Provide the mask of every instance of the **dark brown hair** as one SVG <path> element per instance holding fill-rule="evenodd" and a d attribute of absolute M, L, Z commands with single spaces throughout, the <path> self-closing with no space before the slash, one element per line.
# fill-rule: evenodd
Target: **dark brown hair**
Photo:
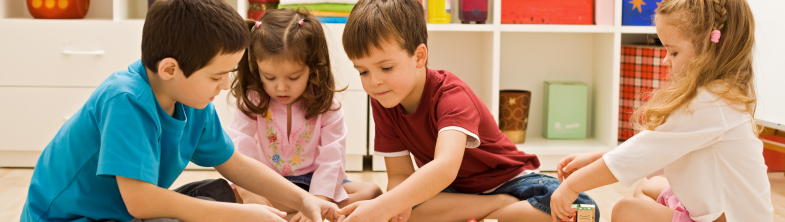
<path fill-rule="evenodd" d="M 142 64 L 153 72 L 158 72 L 158 62 L 165 58 L 170 57 L 175 59 L 186 77 L 205 66 L 217 55 L 235 53 L 245 49 L 249 45 L 250 35 L 241 16 L 223 0 L 157 0 L 150 8 L 147 14 L 142 33 Z"/>
<path fill-rule="evenodd" d="M 360 0 L 352 10 L 345 27 L 342 40 L 344 49 L 350 59 L 356 59 L 365 57 L 370 55 L 370 51 L 374 48 L 381 49 L 383 43 L 390 41 L 396 42 L 412 56 L 419 45 L 423 44 L 427 45 L 428 33 L 422 5 L 416 0 Z"/>
<path fill-rule="evenodd" d="M 656 12 L 656 21 L 671 25 L 679 29 L 677 33 L 685 37 L 692 43 L 696 54 L 688 63 L 684 73 L 671 73 L 678 76 L 669 87 L 661 89 L 652 96 L 650 100 L 639 109 L 634 112 L 632 118 L 637 129 L 646 130 L 653 130 L 664 123 L 673 112 L 693 100 L 697 94 L 698 88 L 704 87 L 734 107 L 745 107 L 741 111 L 754 116 L 756 105 L 756 96 L 754 86 L 753 55 L 755 26 L 752 12 L 745 0 L 663 0 Z M 710 33 L 715 30 L 721 31 L 721 37 L 718 43 L 710 42 Z M 754 126 L 754 132 L 760 132 L 760 127 Z"/>
<path fill-rule="evenodd" d="M 237 75 L 232 84 L 231 94 L 237 99 L 237 107 L 249 118 L 256 119 L 254 114 L 265 115 L 269 106 L 270 97 L 264 90 L 258 67 L 258 62 L 267 59 L 293 62 L 307 65 L 310 70 L 308 84 L 304 92 L 295 102 L 300 104 L 306 113 L 305 118 L 312 118 L 329 111 L 332 105 L 334 94 L 346 90 L 336 88 L 331 68 L 327 43 L 321 22 L 315 17 L 303 9 L 294 10 L 290 9 L 267 10 L 260 19 L 261 25 L 251 32 L 251 42 L 249 47 L 240 62 Z M 256 21 L 246 20 L 246 31 L 252 30 Z M 301 19 L 303 24 L 298 24 Z"/>

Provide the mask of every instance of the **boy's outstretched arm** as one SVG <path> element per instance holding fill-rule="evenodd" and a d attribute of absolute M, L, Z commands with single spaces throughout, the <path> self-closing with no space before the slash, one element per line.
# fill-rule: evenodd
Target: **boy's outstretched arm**
<path fill-rule="evenodd" d="M 302 212 L 305 216 L 314 221 L 322 221 L 322 219 L 327 219 L 334 222 L 339 216 L 337 213 L 338 207 L 333 203 L 318 198 L 296 186 L 262 163 L 236 151 L 226 162 L 215 167 L 220 174 L 237 185 L 252 192 Z"/>
<path fill-rule="evenodd" d="M 405 156 L 393 157 L 385 157 L 385 163 L 387 171 L 388 179 L 388 184 L 386 190 L 388 192 L 396 187 L 406 180 L 410 176 L 415 172 L 414 166 L 410 154 Z M 411 209 L 407 209 L 390 219 L 390 222 L 396 222 L 407 221 L 411 214 Z"/>
<path fill-rule="evenodd" d="M 351 214 L 345 221 L 386 221 L 402 212 L 409 211 L 412 207 L 425 201 L 436 195 L 453 182 L 458 174 L 465 150 L 467 135 L 462 132 L 453 130 L 445 130 L 438 135 L 433 162 L 429 162 L 406 178 L 406 174 L 410 172 L 408 168 L 412 166 L 411 161 L 399 161 L 405 166 L 394 166 L 390 168 L 388 163 L 388 171 L 393 171 L 388 176 L 390 182 L 389 191 L 373 200 L 352 204 L 340 213 Z M 406 156 L 400 158 L 410 158 Z"/>
<path fill-rule="evenodd" d="M 141 219 L 166 218 L 174 218 L 186 221 L 275 221 L 285 222 L 282 218 L 287 214 L 269 206 L 250 204 L 236 204 L 203 200 L 181 194 L 174 191 L 168 190 L 140 180 L 116 176 L 117 183 L 124 202 L 128 211 L 133 217 Z"/>

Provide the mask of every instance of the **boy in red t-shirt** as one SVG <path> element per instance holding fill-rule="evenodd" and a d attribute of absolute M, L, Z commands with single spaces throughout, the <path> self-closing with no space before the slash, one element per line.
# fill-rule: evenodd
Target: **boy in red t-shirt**
<path fill-rule="evenodd" d="M 536 156 L 522 152 L 501 132 L 489 110 L 464 82 L 448 71 L 427 69 L 427 32 L 422 6 L 415 0 L 361 0 L 354 6 L 343 33 L 344 49 L 360 74 L 364 90 L 372 97 L 373 116 L 376 123 L 375 154 L 384 156 L 388 173 L 388 192 L 373 200 L 353 204 L 340 211 L 345 214 L 352 213 L 346 221 L 406 221 L 410 218 L 415 221 L 466 221 L 472 218 L 490 218 L 502 221 L 550 221 L 550 196 L 560 183 L 556 178 L 538 173 L 540 163 Z M 575 203 L 595 204 L 591 197 L 581 193 Z M 411 153 L 420 169 L 415 172 L 410 156 Z"/>

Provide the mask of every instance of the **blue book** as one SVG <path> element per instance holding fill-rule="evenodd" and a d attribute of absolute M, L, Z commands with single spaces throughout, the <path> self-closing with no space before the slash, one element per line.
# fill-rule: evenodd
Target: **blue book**
<path fill-rule="evenodd" d="M 622 0 L 622 25 L 635 26 L 653 26 L 655 8 L 656 10 L 662 0 Z"/>
<path fill-rule="evenodd" d="M 348 19 L 348 17 L 316 17 L 323 23 L 346 23 Z"/>

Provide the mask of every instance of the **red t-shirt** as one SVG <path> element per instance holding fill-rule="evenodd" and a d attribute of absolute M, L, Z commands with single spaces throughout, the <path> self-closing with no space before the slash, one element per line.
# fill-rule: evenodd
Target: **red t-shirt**
<path fill-rule="evenodd" d="M 463 81 L 448 71 L 427 69 L 425 86 L 417 110 L 408 116 L 401 105 L 389 109 L 385 108 L 375 99 L 371 99 L 374 120 L 376 125 L 375 154 L 388 157 L 405 156 L 410 153 L 414 156 L 416 164 L 421 167 L 433 160 L 438 133 L 445 129 L 455 129 L 468 134 L 467 147 L 457 177 L 450 187 L 465 193 L 480 193 L 496 187 L 513 178 L 525 170 L 536 170 L 540 164 L 536 155 L 523 153 L 500 131 L 493 116 L 484 104 Z"/>

